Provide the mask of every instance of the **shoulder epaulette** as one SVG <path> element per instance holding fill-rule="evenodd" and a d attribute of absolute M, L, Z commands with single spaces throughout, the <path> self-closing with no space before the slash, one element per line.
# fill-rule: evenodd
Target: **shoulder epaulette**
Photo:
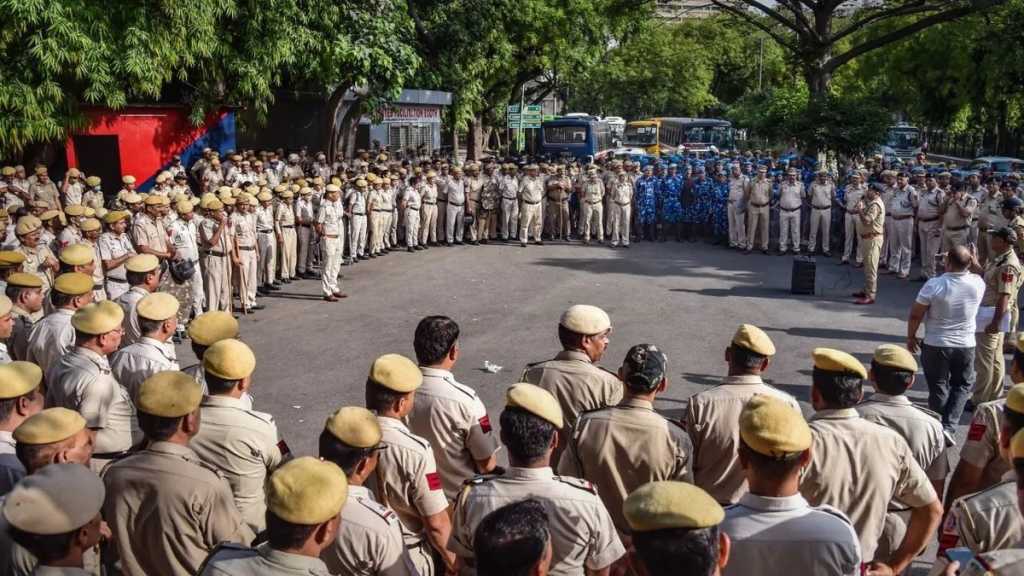
<path fill-rule="evenodd" d="M 497 474 L 483 474 L 481 475 L 477 475 L 464 481 L 462 485 L 466 487 L 479 485 L 488 482 L 501 476 Z"/>
<path fill-rule="evenodd" d="M 595 364 L 594 366 L 596 366 L 599 370 L 603 371 L 612 376 L 617 380 L 619 380 L 618 374 L 615 373 L 608 369 L 601 366 Z"/>
<path fill-rule="evenodd" d="M 997 481 L 996 483 L 981 490 L 963 496 L 957 499 L 959 501 L 965 503 L 978 497 L 986 494 L 994 490 L 998 489 L 1007 484 L 1016 484 L 1016 479 Z"/>
<path fill-rule="evenodd" d="M 452 379 L 445 378 L 445 381 L 449 383 L 453 388 L 459 391 L 473 399 L 477 398 L 476 392 L 471 388 Z"/>
<path fill-rule="evenodd" d="M 239 544 L 225 541 L 217 545 L 213 549 L 202 563 L 196 573 L 198 574 L 202 573 L 210 562 L 216 558 L 216 556 L 222 552 L 230 552 L 232 557 L 242 557 L 259 554 L 255 549 Z"/>
<path fill-rule="evenodd" d="M 581 490 L 597 495 L 597 491 L 593 484 L 586 480 L 569 476 L 554 476 L 555 480 Z"/>
<path fill-rule="evenodd" d="M 852 526 L 853 524 L 849 517 L 840 510 L 831 506 L 827 505 L 816 506 L 815 509 L 825 512 L 840 519 L 848 525 Z"/>
<path fill-rule="evenodd" d="M 397 522 L 398 518 L 396 513 L 392 510 L 376 501 L 371 498 L 357 497 L 356 500 L 365 507 L 379 516 L 388 523 L 392 523 Z"/>
<path fill-rule="evenodd" d="M 416 443 L 423 448 L 428 450 L 432 449 L 428 441 L 420 438 L 409 432 L 405 430 L 399 430 L 399 432 Z"/>

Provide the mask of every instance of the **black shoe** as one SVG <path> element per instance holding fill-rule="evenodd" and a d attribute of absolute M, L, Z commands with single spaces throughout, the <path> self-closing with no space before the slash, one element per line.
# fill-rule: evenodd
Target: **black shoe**
<path fill-rule="evenodd" d="M 410 253 L 415 251 L 414 247 L 410 246 L 408 247 L 407 248 L 407 252 L 411 252 Z"/>
<path fill-rule="evenodd" d="M 266 308 L 264 305 L 257 303 L 249 308 L 250 311 L 260 310 L 264 310 Z"/>
<path fill-rule="evenodd" d="M 377 257 L 377 254 L 371 253 L 369 256 L 369 258 L 374 259 Z"/>
<path fill-rule="evenodd" d="M 454 244 L 458 245 L 462 245 L 465 243 L 461 240 L 458 240 L 454 242 L 456 243 Z"/>
<path fill-rule="evenodd" d="M 268 295 L 268 291 L 263 287 L 262 286 L 257 288 L 257 296 L 264 296 Z"/>
<path fill-rule="evenodd" d="M 536 243 L 538 245 L 544 245 L 544 244 L 543 240 L 537 240 Z"/>

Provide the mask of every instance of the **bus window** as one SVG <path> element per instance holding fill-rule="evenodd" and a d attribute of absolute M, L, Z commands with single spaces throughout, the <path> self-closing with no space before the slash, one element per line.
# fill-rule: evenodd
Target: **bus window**
<path fill-rule="evenodd" d="M 624 134 L 624 143 L 628 146 L 649 146 L 657 143 L 657 135 L 658 131 L 657 126 L 633 126 L 627 125 Z"/>
<path fill-rule="evenodd" d="M 544 142 L 551 144 L 578 144 L 586 142 L 587 134 L 587 126 L 549 126 L 544 128 Z"/>

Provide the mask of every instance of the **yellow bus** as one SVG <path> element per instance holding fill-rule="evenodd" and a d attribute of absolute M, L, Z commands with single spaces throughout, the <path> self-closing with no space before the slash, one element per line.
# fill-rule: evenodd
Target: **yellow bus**
<path fill-rule="evenodd" d="M 633 148 L 642 148 L 647 154 L 658 156 L 660 152 L 659 135 L 659 127 L 660 121 L 656 119 L 632 121 L 627 123 L 623 134 L 623 146 Z"/>
<path fill-rule="evenodd" d="M 629 122 L 624 132 L 624 146 L 644 149 L 645 153 L 653 155 L 682 153 L 693 154 L 701 157 L 713 151 L 722 152 L 735 149 L 734 132 L 729 121 L 717 119 L 685 118 L 662 117 Z"/>

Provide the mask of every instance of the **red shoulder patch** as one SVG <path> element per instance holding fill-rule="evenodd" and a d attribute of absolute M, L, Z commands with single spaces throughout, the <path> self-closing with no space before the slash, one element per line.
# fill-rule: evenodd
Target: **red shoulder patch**
<path fill-rule="evenodd" d="M 968 441 L 980 441 L 983 437 L 988 427 L 983 423 L 979 422 L 971 423 L 967 437 Z"/>
<path fill-rule="evenodd" d="M 489 433 L 493 430 L 488 415 L 486 415 L 479 419 L 479 424 L 481 428 L 484 433 Z"/>
<path fill-rule="evenodd" d="M 1003 272 L 1002 275 L 1002 282 L 1005 283 L 1009 283 L 1013 281 L 1014 279 L 1014 274 L 1011 272 Z"/>
<path fill-rule="evenodd" d="M 954 533 L 955 534 L 943 534 L 939 539 L 939 549 L 938 553 L 943 554 L 947 550 L 951 548 L 955 548 L 959 541 L 958 535 Z"/>
<path fill-rule="evenodd" d="M 429 490 L 434 491 L 441 489 L 442 485 L 441 480 L 437 472 L 432 472 L 425 475 L 428 483 Z"/>
<path fill-rule="evenodd" d="M 283 438 L 277 444 L 277 448 L 278 448 L 282 456 L 286 456 L 291 454 L 291 450 Z"/>

